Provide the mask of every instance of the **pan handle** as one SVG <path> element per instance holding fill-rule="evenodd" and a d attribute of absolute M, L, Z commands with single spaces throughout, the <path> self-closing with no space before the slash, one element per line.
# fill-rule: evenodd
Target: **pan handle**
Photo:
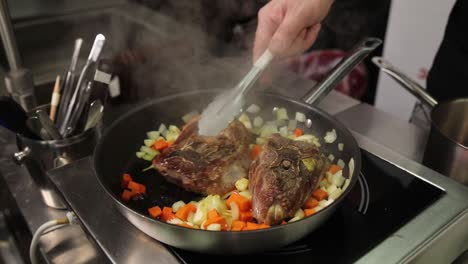
<path fill-rule="evenodd" d="M 427 93 L 423 87 L 418 84 L 418 83 L 396 68 L 387 61 L 381 57 L 373 57 L 372 62 L 380 68 L 384 72 L 402 86 L 409 92 L 419 99 L 423 103 L 432 108 L 438 103 L 434 98 Z"/>
<path fill-rule="evenodd" d="M 308 93 L 303 97 L 303 101 L 311 105 L 316 104 L 322 100 L 335 86 L 341 82 L 344 77 L 354 69 L 356 65 L 366 58 L 370 53 L 382 43 L 382 40 L 375 38 L 365 38 L 353 48 L 351 52 L 337 64 L 327 76 L 318 84 L 316 86 L 314 90 Z"/>

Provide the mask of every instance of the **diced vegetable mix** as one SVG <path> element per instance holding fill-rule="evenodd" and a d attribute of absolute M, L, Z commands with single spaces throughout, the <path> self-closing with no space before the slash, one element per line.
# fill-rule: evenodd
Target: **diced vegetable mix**
<path fill-rule="evenodd" d="M 209 195 L 198 201 L 178 201 L 170 206 L 161 207 L 157 205 L 148 209 L 149 216 L 167 223 L 189 228 L 217 231 L 242 231 L 268 228 L 268 225 L 257 223 L 252 214 L 251 194 L 248 188 L 249 180 L 243 177 L 235 183 L 236 190 L 222 196 L 216 195 Z M 251 117 L 247 114 L 256 114 L 260 112 L 260 107 L 256 105 L 251 105 L 237 119 L 253 133 L 257 135 L 256 143 L 250 146 L 250 156 L 252 160 L 256 159 L 260 154 L 267 140 L 272 134 L 277 133 L 284 137 L 311 143 L 319 147 L 321 146 L 320 140 L 315 135 L 306 133 L 306 128 L 310 128 L 311 122 L 304 113 L 296 112 L 293 119 L 289 120 L 287 110 L 283 108 L 274 107 L 273 112 L 276 120 L 266 121 L 260 116 Z M 291 219 L 287 219 L 282 224 L 296 221 L 312 215 L 329 205 L 340 196 L 350 183 L 350 178 L 346 178 L 342 175 L 345 164 L 342 159 L 338 159 L 337 163 L 332 165 L 310 197 Z M 174 143 L 181 131 L 177 126 L 161 124 L 158 130 L 147 132 L 147 136 L 136 155 L 139 158 L 150 161 L 162 151 Z M 121 184 L 123 189 L 122 200 L 126 202 L 146 194 L 146 186 L 134 181 L 129 174 L 123 174 Z M 337 138 L 336 130 L 332 129 L 323 137 L 324 143 L 333 144 Z M 313 159 L 304 159 L 303 162 L 307 170 L 314 170 L 316 165 Z M 185 123 L 197 116 L 199 112 L 193 111 L 181 117 Z M 354 169 L 354 162 L 352 158 L 348 164 L 350 177 Z M 327 158 L 334 163 L 335 156 L 331 154 Z M 344 147 L 343 143 L 338 143 L 338 148 L 341 152 Z"/>

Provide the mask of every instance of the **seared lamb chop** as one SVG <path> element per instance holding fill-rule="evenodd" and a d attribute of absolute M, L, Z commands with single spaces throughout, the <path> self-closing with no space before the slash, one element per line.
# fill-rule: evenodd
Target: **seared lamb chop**
<path fill-rule="evenodd" d="M 300 141 L 296 141 L 283 137 L 278 134 L 273 134 L 266 143 L 262 152 L 251 165 L 249 175 L 250 179 L 249 183 L 252 196 L 253 216 L 258 222 L 273 225 L 279 223 L 286 218 L 293 217 L 296 211 L 301 208 L 318 184 L 329 167 L 329 161 L 321 154 L 316 146 L 310 143 Z"/>
<path fill-rule="evenodd" d="M 235 189 L 235 182 L 239 179 L 247 176 L 250 162 L 249 153 L 249 144 L 252 137 L 250 133 L 240 121 L 233 121 L 217 137 L 202 136 L 198 134 L 198 120 L 194 120 L 186 125 L 177 139 L 172 146 L 166 149 L 152 161 L 154 166 L 168 181 L 178 185 L 189 191 L 206 194 L 224 194 Z"/>

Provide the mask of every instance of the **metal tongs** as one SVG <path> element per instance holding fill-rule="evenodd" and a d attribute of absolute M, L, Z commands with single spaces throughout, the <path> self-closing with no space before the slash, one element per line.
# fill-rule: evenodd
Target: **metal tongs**
<path fill-rule="evenodd" d="M 246 95 L 254 85 L 263 72 L 273 59 L 274 57 L 273 53 L 268 49 L 267 49 L 254 64 L 250 70 L 241 81 L 237 84 L 235 88 L 227 91 L 221 94 L 203 111 L 199 124 L 199 133 L 203 135 L 216 135 L 223 130 L 230 121 L 237 115 L 244 104 L 244 99 Z"/>
<path fill-rule="evenodd" d="M 93 45 L 86 63 L 82 69 L 75 88 L 69 103 L 66 107 L 67 107 L 63 122 L 60 125 L 59 131 L 64 137 L 68 137 L 76 130 L 78 122 L 89 99 L 94 78 L 97 66 L 96 63 L 99 57 L 106 39 L 103 34 L 98 34 L 95 39 Z"/>

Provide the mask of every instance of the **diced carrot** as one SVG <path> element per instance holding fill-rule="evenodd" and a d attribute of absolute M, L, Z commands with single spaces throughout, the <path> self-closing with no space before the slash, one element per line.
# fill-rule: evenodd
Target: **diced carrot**
<path fill-rule="evenodd" d="M 253 220 L 253 217 L 252 212 L 248 211 L 244 211 L 246 212 L 240 212 L 239 216 L 239 220 L 243 221 L 248 222 Z"/>
<path fill-rule="evenodd" d="M 232 193 L 229 197 L 226 202 L 228 208 L 230 208 L 230 206 L 231 202 L 235 202 L 239 208 L 240 211 L 248 211 L 251 207 L 251 201 L 243 196 L 242 196 L 237 192 L 232 192 Z"/>
<path fill-rule="evenodd" d="M 134 196 L 134 192 L 128 190 L 124 190 L 122 193 L 121 197 L 123 201 L 127 202 Z"/>
<path fill-rule="evenodd" d="M 253 145 L 252 150 L 251 148 L 250 156 L 252 160 L 256 159 L 262 151 L 262 146 L 260 145 Z"/>
<path fill-rule="evenodd" d="M 170 140 L 172 141 L 167 141 L 168 147 L 171 147 L 174 143 L 176 141 Z"/>
<path fill-rule="evenodd" d="M 150 216 L 154 218 L 156 218 L 160 216 L 162 212 L 161 208 L 159 206 L 155 206 L 148 209 L 148 211 Z"/>
<path fill-rule="evenodd" d="M 305 216 L 309 216 L 314 214 L 316 212 L 315 209 L 305 209 L 304 212 Z"/>
<path fill-rule="evenodd" d="M 241 231 L 245 226 L 247 224 L 243 221 L 236 220 L 234 221 L 233 222 L 231 226 L 231 231 Z"/>
<path fill-rule="evenodd" d="M 121 186 L 123 189 L 127 188 L 129 182 L 132 181 L 132 176 L 131 178 L 130 174 L 125 173 L 122 175 Z"/>
<path fill-rule="evenodd" d="M 160 139 L 158 140 L 154 143 L 152 147 L 155 149 L 159 151 L 164 149 L 168 147 L 168 143 L 163 139 Z"/>
<path fill-rule="evenodd" d="M 217 211 L 216 209 L 212 209 L 212 210 L 208 212 L 207 219 L 212 219 L 220 216 Z"/>
<path fill-rule="evenodd" d="M 211 219 L 207 219 L 204 224 L 204 228 L 206 228 L 211 224 L 220 224 L 221 226 L 221 230 L 227 230 L 227 222 L 225 218 L 221 216 L 219 216 Z"/>
<path fill-rule="evenodd" d="M 135 193 L 144 194 L 146 193 L 146 186 L 145 186 L 142 184 L 132 181 L 131 180 L 128 184 L 127 188 L 131 190 Z"/>
<path fill-rule="evenodd" d="M 304 131 L 302 129 L 298 128 L 296 128 L 294 132 L 295 136 L 298 137 L 303 135 L 304 133 Z"/>
<path fill-rule="evenodd" d="M 244 226 L 243 230 L 253 230 L 269 228 L 270 226 L 266 224 L 259 224 L 251 222 L 247 222 L 245 228 Z"/>
<path fill-rule="evenodd" d="M 334 174 L 343 169 L 339 166 L 335 164 L 332 164 L 329 169 L 329 172 L 332 174 Z"/>
<path fill-rule="evenodd" d="M 310 209 L 315 207 L 320 203 L 314 198 L 312 197 L 308 199 L 303 206 L 304 209 Z"/>
<path fill-rule="evenodd" d="M 176 218 L 175 214 L 172 212 L 172 208 L 170 207 L 163 207 L 162 213 L 161 215 L 161 219 L 167 222 L 168 221 L 174 218 Z"/>
<path fill-rule="evenodd" d="M 194 228 L 194 226 L 192 226 L 185 222 L 184 222 L 180 224 L 177 224 L 177 225 L 188 228 Z"/>
<path fill-rule="evenodd" d="M 312 198 L 313 197 L 319 201 L 326 199 L 328 197 L 328 193 L 325 191 L 321 189 L 315 189 L 312 194 Z"/>
<path fill-rule="evenodd" d="M 193 203 L 189 203 L 185 205 L 178 209 L 175 215 L 175 216 L 184 221 L 186 221 L 189 214 L 191 212 L 195 213 L 196 211 L 196 207 Z"/>

